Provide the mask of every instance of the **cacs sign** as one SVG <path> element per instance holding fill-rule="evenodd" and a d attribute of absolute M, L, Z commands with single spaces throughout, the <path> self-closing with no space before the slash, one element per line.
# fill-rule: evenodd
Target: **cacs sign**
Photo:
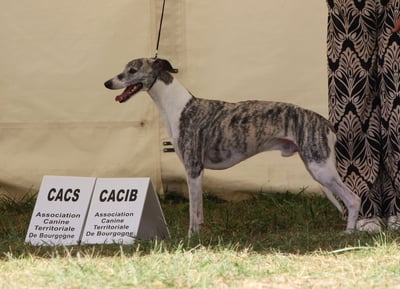
<path fill-rule="evenodd" d="M 86 219 L 86 215 L 90 202 L 96 178 L 92 177 L 75 177 L 53 176 L 44 176 L 41 185 L 25 241 L 34 245 L 70 245 L 79 244 L 83 226 Z"/>
<path fill-rule="evenodd" d="M 47 196 L 48 201 L 72 202 L 77 202 L 79 199 L 80 192 L 80 188 L 61 188 L 59 189 L 55 188 L 51 188 L 48 193 Z"/>

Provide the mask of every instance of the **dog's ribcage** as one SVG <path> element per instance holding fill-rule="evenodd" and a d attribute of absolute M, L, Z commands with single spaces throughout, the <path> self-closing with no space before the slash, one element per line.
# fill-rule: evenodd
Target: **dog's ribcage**
<path fill-rule="evenodd" d="M 275 149 L 285 150 L 287 144 L 290 155 L 290 150 L 297 149 L 305 162 L 320 162 L 326 160 L 331 152 L 328 143 L 328 136 L 333 130 L 328 120 L 316 113 L 291 104 L 262 101 L 246 101 L 235 103 L 229 103 L 220 101 L 200 99 L 193 97 L 186 105 L 181 114 L 179 128 L 178 150 L 190 175 L 196 178 L 204 168 L 221 169 L 227 168 L 257 153 L 268 150 Z"/>

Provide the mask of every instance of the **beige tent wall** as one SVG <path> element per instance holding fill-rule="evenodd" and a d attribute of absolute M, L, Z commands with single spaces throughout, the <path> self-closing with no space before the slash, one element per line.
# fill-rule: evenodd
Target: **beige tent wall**
<path fill-rule="evenodd" d="M 110 177 L 151 177 L 159 192 L 166 190 L 185 192 L 183 169 L 174 153 L 163 153 L 162 142 L 168 139 L 155 107 L 145 93 L 141 93 L 125 104 L 114 103 L 115 92 L 103 88 L 103 82 L 121 71 L 126 62 L 134 58 L 153 56 L 162 0 L 124 0 L 116 1 L 94 0 L 79 1 L 21 0 L 4 2 L 0 12 L 1 38 L 0 71 L 0 154 L 2 162 L 0 169 L 0 193 L 18 196 L 37 189 L 44 174 Z M 297 1 L 293 0 L 270 1 L 186 0 L 167 0 L 159 56 L 170 60 L 181 72 L 176 76 L 195 96 L 233 101 L 248 99 L 263 99 L 293 102 L 327 115 L 327 88 L 325 51 L 326 9 L 324 0 Z M 298 157 L 281 158 L 277 152 L 267 152 L 259 155 L 231 169 L 223 171 L 207 171 L 205 177 L 205 190 L 227 198 L 238 198 L 254 192 L 274 190 L 298 190 L 306 186 L 311 190 L 319 190 L 319 186 L 309 177 Z"/>

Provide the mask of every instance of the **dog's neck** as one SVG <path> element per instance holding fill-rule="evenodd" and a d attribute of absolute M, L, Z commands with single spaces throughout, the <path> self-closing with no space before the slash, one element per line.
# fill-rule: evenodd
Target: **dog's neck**
<path fill-rule="evenodd" d="M 157 80 L 148 92 L 156 104 L 162 117 L 163 117 L 165 124 L 169 134 L 173 141 L 178 138 L 179 128 L 179 122 L 181 114 L 186 105 L 189 100 L 193 97 L 187 90 L 177 79 L 173 78 L 171 83 L 167 84 L 161 80 Z"/>

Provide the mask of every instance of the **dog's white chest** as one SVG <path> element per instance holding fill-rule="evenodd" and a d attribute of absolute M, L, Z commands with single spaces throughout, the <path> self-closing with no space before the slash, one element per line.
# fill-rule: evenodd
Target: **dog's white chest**
<path fill-rule="evenodd" d="M 168 85 L 158 80 L 149 91 L 150 96 L 151 96 L 156 104 L 163 119 L 168 133 L 173 140 L 178 138 L 179 134 L 179 123 L 182 112 L 188 102 L 192 97 L 188 91 L 175 79 Z"/>

